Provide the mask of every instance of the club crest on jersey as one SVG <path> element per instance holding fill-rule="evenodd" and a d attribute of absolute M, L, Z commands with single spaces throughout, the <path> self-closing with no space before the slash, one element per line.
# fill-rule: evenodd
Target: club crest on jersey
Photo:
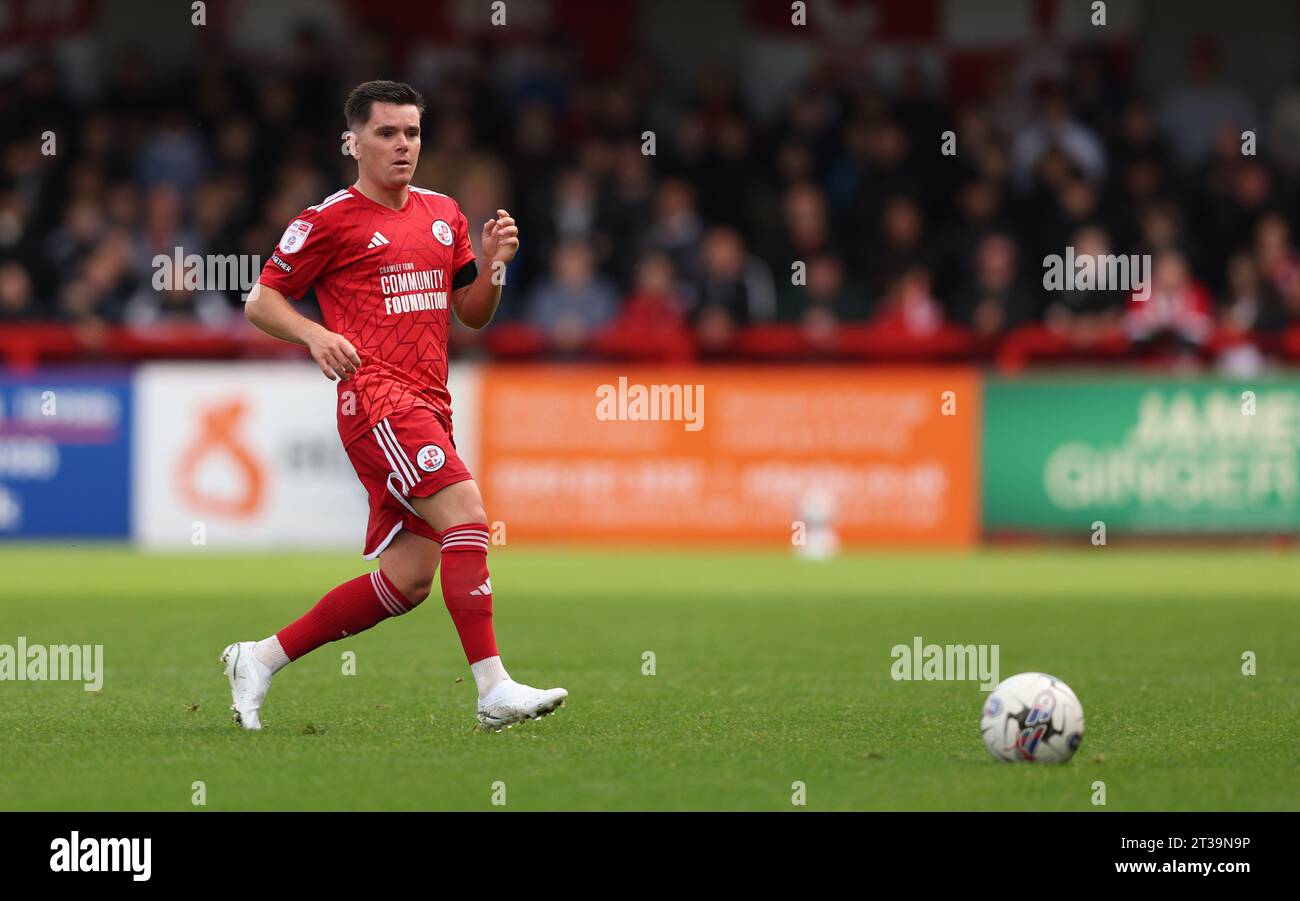
<path fill-rule="evenodd" d="M 314 224 L 300 219 L 295 219 L 286 229 L 281 238 L 278 247 L 280 253 L 291 254 L 298 252 L 306 242 L 309 234 Z"/>
<path fill-rule="evenodd" d="M 438 445 L 431 444 L 423 446 L 418 452 L 416 459 L 417 464 L 423 471 L 431 473 L 438 471 L 446 462 L 445 452 Z"/>
<path fill-rule="evenodd" d="M 453 242 L 453 233 L 451 228 L 445 220 L 438 219 L 432 225 L 432 234 L 440 243 L 446 246 L 450 246 Z"/>

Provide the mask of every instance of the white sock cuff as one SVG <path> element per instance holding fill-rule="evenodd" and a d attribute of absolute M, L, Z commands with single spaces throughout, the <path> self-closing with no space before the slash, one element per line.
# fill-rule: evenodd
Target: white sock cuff
<path fill-rule="evenodd" d="M 499 656 L 492 656 L 473 663 L 470 668 L 476 683 L 480 699 L 484 697 L 503 680 L 508 680 L 509 676 L 503 665 Z"/>
<path fill-rule="evenodd" d="M 261 663 L 269 668 L 272 674 L 274 674 L 291 662 L 275 634 L 270 637 L 257 642 L 254 648 L 254 657 Z"/>

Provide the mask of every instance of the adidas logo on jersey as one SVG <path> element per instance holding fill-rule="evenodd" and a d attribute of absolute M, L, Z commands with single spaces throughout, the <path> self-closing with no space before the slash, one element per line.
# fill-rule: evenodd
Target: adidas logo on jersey
<path fill-rule="evenodd" d="M 489 577 L 484 583 L 477 588 L 470 591 L 470 596 L 487 596 L 491 595 L 492 591 Z"/>
<path fill-rule="evenodd" d="M 389 244 L 389 240 L 379 232 L 375 232 L 368 246 L 368 249 L 372 249 L 381 246 Z"/>

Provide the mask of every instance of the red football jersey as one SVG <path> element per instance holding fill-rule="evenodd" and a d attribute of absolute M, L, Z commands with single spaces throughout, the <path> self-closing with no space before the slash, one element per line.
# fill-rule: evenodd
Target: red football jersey
<path fill-rule="evenodd" d="M 454 199 L 431 190 L 411 187 L 405 207 L 397 211 L 374 202 L 351 186 L 304 210 L 291 222 L 261 274 L 259 282 L 296 300 L 314 285 L 326 327 L 351 341 L 363 363 L 350 379 L 339 382 L 338 428 L 344 445 L 366 434 L 375 423 L 395 412 L 424 402 L 450 423 L 450 397 L 447 387 L 447 343 L 451 322 L 450 298 L 456 274 L 475 259 L 465 217 Z"/>

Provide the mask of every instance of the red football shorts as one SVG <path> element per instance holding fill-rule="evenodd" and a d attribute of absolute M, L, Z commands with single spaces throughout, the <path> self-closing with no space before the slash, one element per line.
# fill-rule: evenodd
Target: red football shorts
<path fill-rule="evenodd" d="M 411 498 L 427 497 L 452 484 L 473 478 L 456 452 L 449 428 L 428 406 L 415 406 L 391 414 L 374 425 L 370 432 L 354 440 L 345 450 L 368 494 L 370 510 L 363 556 L 372 560 L 382 552 L 402 527 L 436 542 L 442 537 L 420 517 L 410 502 Z"/>

